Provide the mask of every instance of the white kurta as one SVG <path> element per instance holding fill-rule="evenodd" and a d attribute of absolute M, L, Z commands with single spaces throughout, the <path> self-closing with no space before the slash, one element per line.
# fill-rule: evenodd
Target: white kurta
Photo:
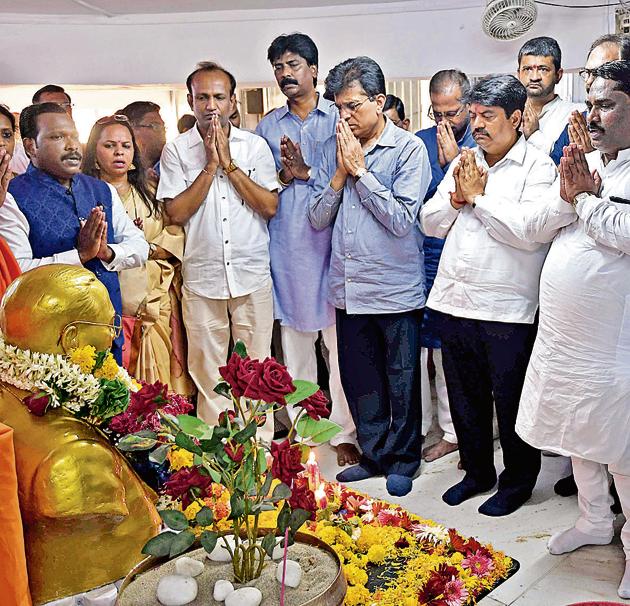
<path fill-rule="evenodd" d="M 541 274 L 539 330 L 530 361 L 522 394 L 516 428 L 522 438 L 535 447 L 615 466 L 618 472 L 630 475 L 630 204 L 610 202 L 611 196 L 630 200 L 630 148 L 604 167 L 598 151 L 588 155 L 589 167 L 598 170 L 604 182 L 601 197 L 591 196 L 577 205 L 578 221 L 564 228 L 553 241 Z"/>

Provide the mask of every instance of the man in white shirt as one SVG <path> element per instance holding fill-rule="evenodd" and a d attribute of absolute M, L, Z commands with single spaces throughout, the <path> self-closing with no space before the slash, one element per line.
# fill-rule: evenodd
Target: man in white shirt
<path fill-rule="evenodd" d="M 558 229 L 572 220 L 571 214 L 552 208 L 539 208 L 541 197 L 556 179 L 556 169 L 549 157 L 526 142 L 519 130 L 527 92 L 515 77 L 505 75 L 486 78 L 473 87 L 468 97 L 472 133 L 479 148 L 465 150 L 452 164 L 434 196 L 421 210 L 421 226 L 427 235 L 446 238 L 438 272 L 426 306 L 442 313 L 441 332 L 444 368 L 452 415 L 466 477 L 443 494 L 443 500 L 450 505 L 457 505 L 476 494 L 490 490 L 497 481 L 493 455 L 493 400 L 496 410 L 505 468 L 499 478 L 498 492 L 480 506 L 479 512 L 493 516 L 508 515 L 527 501 L 533 490 L 540 467 L 540 453 L 519 438 L 514 429 L 522 384 L 536 331 L 535 319 L 538 302 L 538 280 L 549 242 Z"/>
<path fill-rule="evenodd" d="M 272 153 L 264 139 L 252 133 L 238 129 L 228 121 L 235 101 L 236 82 L 231 74 L 215 63 L 203 62 L 187 79 L 188 101 L 197 121 L 196 126 L 166 145 L 161 158 L 161 175 L 157 196 L 166 202 L 166 210 L 172 222 L 185 227 L 186 241 L 183 263 L 183 317 L 187 332 L 189 371 L 198 389 L 198 415 L 207 422 L 215 423 L 224 408 L 223 398 L 212 391 L 220 377 L 217 369 L 226 363 L 230 339 L 243 341 L 251 357 L 262 359 L 269 355 L 273 322 L 273 307 L 269 261 L 267 220 L 275 214 L 278 202 L 276 169 Z M 263 431 L 263 438 L 272 439 L 274 418 L 270 415 Z"/>
<path fill-rule="evenodd" d="M 564 100 L 555 93 L 555 86 L 561 81 L 563 74 L 561 63 L 561 50 L 556 40 L 549 37 L 538 37 L 527 41 L 521 48 L 518 55 L 518 76 L 522 84 L 526 87 L 528 99 L 523 116 L 522 131 L 528 142 L 532 144 L 545 153 L 551 153 L 554 144 L 566 126 L 569 117 L 574 110 L 583 111 L 583 105 Z"/>
<path fill-rule="evenodd" d="M 147 260 L 149 247 L 141 232 L 128 216 L 116 191 L 111 185 L 80 173 L 82 151 L 77 130 L 71 116 L 57 103 L 41 103 L 24 108 L 20 117 L 20 127 L 26 151 L 31 161 L 25 173 L 12 179 L 9 184 L 9 192 L 0 210 L 0 234 L 4 237 L 23 271 L 46 264 L 61 263 L 84 266 L 93 272 L 106 287 L 118 316 L 123 312 L 117 271 L 141 266 Z M 123 338 L 120 329 L 120 319 L 116 319 L 117 335 L 111 351 L 121 363 Z"/>
<path fill-rule="evenodd" d="M 576 144 L 566 147 L 560 166 L 561 187 L 560 194 L 566 206 L 576 213 L 576 222 L 561 231 L 552 244 L 542 271 L 540 290 L 540 326 L 525 379 L 517 424 L 517 432 L 531 445 L 571 457 L 578 494 L 580 516 L 574 527 L 554 535 L 549 541 L 548 548 L 553 555 L 570 552 L 584 545 L 610 543 L 614 534 L 608 473 L 612 473 L 626 519 L 621 535 L 626 558 L 626 568 L 618 592 L 621 598 L 630 598 L 630 434 L 628 430 L 630 386 L 630 191 L 630 61 L 619 60 L 607 63 L 592 71 L 595 78 L 589 90 L 587 122 L 590 138 L 596 150 L 586 156 Z"/>

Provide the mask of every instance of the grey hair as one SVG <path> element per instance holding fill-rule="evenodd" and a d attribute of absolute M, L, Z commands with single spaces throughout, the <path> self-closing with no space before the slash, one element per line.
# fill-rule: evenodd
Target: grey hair
<path fill-rule="evenodd" d="M 465 73 L 456 69 L 449 69 L 436 72 L 432 77 L 429 84 L 429 91 L 431 95 L 451 86 L 455 85 L 460 88 L 462 98 L 468 95 L 471 87 L 469 79 Z"/>
<path fill-rule="evenodd" d="M 379 65 L 371 58 L 364 56 L 354 58 L 348 59 L 340 63 L 331 69 L 325 80 L 326 94 L 326 98 L 332 99 L 341 92 L 355 83 L 359 83 L 369 98 L 381 94 L 386 95 L 385 77 Z"/>

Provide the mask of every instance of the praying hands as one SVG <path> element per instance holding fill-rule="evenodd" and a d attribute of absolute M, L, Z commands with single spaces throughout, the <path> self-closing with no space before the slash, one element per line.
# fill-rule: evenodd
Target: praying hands
<path fill-rule="evenodd" d="M 437 138 L 438 160 L 441 167 L 443 168 L 455 159 L 459 155 L 460 150 L 451 125 L 447 120 L 442 120 L 437 125 Z"/>
<path fill-rule="evenodd" d="M 559 168 L 560 172 L 560 194 L 563 200 L 571 204 L 573 204 L 575 198 L 578 194 L 586 192 L 598 195 L 601 187 L 601 178 L 597 171 L 590 172 L 584 151 L 577 145 L 573 143 L 564 148 Z"/>
<path fill-rule="evenodd" d="M 283 135 L 280 142 L 280 159 L 282 167 L 280 178 L 284 183 L 288 183 L 294 178 L 306 181 L 309 177 L 310 168 L 305 162 L 302 153 L 300 145 L 295 143 L 287 136 Z"/>
<path fill-rule="evenodd" d="M 591 153 L 594 149 L 588 132 L 586 120 L 583 114 L 577 111 L 573 111 L 569 118 L 568 129 L 568 133 L 570 142 L 579 145 L 582 149 L 584 153 Z"/>
<path fill-rule="evenodd" d="M 456 208 L 461 208 L 466 204 L 472 204 L 476 196 L 484 194 L 488 176 L 487 171 L 477 166 L 475 154 L 471 149 L 463 149 L 459 163 L 455 168 L 453 174 L 455 181 L 455 192 L 451 192 L 451 204 Z"/>

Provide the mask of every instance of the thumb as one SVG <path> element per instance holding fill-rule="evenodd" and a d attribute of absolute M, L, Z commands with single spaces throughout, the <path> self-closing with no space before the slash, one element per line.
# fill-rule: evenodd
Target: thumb
<path fill-rule="evenodd" d="M 594 170 L 592 174 L 597 191 L 599 192 L 601 188 L 602 182 L 601 178 L 597 170 Z"/>

